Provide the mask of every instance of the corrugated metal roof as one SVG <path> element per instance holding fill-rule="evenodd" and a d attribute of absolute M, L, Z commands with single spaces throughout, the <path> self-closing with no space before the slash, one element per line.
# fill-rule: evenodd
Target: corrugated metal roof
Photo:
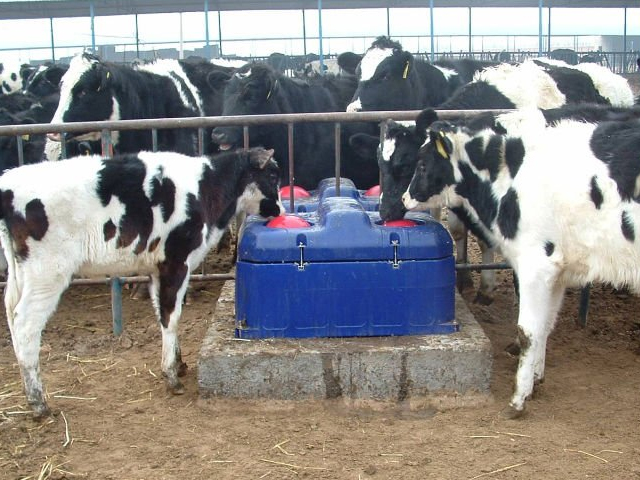
<path fill-rule="evenodd" d="M 205 0 L 71 0 L 6 1 L 0 0 L 0 19 L 14 19 L 89 16 L 91 2 L 96 16 L 180 12 L 189 12 L 204 11 Z M 247 10 L 310 9 L 318 9 L 318 0 L 208 0 L 208 11 Z M 429 0 L 322 0 L 322 9 L 429 7 Z M 640 8 L 639 0 L 543 0 L 543 7 L 560 8 Z M 539 0 L 434 0 L 434 7 L 539 7 Z"/>

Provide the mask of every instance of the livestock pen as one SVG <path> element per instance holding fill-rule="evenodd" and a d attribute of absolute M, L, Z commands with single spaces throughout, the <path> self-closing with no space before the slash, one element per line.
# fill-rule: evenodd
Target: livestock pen
<path fill-rule="evenodd" d="M 168 128 L 198 129 L 198 153 L 203 154 L 205 129 L 220 126 L 242 126 L 244 147 L 248 149 L 250 142 L 249 127 L 255 125 L 279 124 L 287 126 L 289 158 L 288 185 L 293 186 L 296 179 L 294 141 L 294 125 L 301 123 L 316 122 L 334 123 L 336 195 L 340 197 L 341 157 L 341 124 L 347 122 L 381 122 L 387 119 L 403 121 L 414 120 L 420 111 L 379 111 L 353 113 L 338 112 L 236 116 L 122 120 L 116 121 L 78 122 L 74 123 L 0 126 L 0 136 L 16 136 L 18 155 L 20 166 L 24 163 L 23 153 L 24 139 L 31 135 L 51 133 L 60 133 L 62 137 L 62 158 L 66 158 L 65 137 L 67 133 L 101 131 L 102 157 L 109 158 L 114 154 L 111 137 L 112 131 L 129 130 L 149 130 L 154 152 L 158 147 L 158 130 Z M 113 329 L 114 335 L 119 335 L 123 332 L 122 309 L 122 285 L 128 284 L 148 283 L 149 278 L 145 276 L 122 277 L 97 279 L 76 278 L 72 281 L 72 285 L 106 284 L 111 286 Z M 482 264 L 471 264 L 463 257 L 456 265 L 457 270 L 509 269 L 509 265 L 504 263 Z M 472 117 L 485 112 L 501 113 L 501 110 L 444 111 L 438 113 L 444 119 L 451 118 Z M 201 282 L 234 279 L 234 274 L 208 274 L 204 271 L 200 274 L 191 275 L 190 281 Z M 291 212 L 295 211 L 295 199 L 292 194 L 289 199 Z M 582 307 L 580 318 L 586 321 L 586 307 Z M 6 282 L 0 282 L 0 286 L 4 286 Z"/>

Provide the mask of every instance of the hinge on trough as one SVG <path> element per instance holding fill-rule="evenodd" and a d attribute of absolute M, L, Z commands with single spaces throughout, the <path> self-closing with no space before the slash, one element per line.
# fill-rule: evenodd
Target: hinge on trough
<path fill-rule="evenodd" d="M 299 242 L 298 246 L 300 254 L 300 261 L 295 263 L 297 266 L 299 271 L 304 271 L 306 266 L 308 263 L 304 261 L 304 251 L 305 245 L 303 242 Z"/>
<path fill-rule="evenodd" d="M 392 263 L 392 268 L 396 269 L 400 267 L 401 260 L 399 260 L 398 255 L 398 249 L 399 241 L 394 239 L 394 240 L 390 241 L 393 246 L 393 260 L 389 263 Z"/>

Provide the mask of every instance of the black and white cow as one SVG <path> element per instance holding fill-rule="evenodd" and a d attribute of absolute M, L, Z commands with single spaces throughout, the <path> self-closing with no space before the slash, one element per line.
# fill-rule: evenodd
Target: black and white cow
<path fill-rule="evenodd" d="M 497 247 L 512 266 L 519 279 L 518 333 L 521 350 L 515 389 L 510 405 L 515 417 L 523 413 L 526 399 L 532 394 L 535 385 L 543 380 L 547 339 L 553 327 L 567 287 L 599 282 L 640 290 L 640 214 L 638 181 L 640 170 L 637 153 L 640 149 L 640 119 L 595 124 L 567 119 L 547 128 L 541 111 L 530 110 L 526 113 L 517 112 L 526 126 L 519 135 L 500 134 L 491 129 L 473 131 L 449 122 L 437 121 L 429 125 L 428 140 L 421 149 L 415 174 L 403 199 L 407 209 L 419 209 L 446 206 L 466 212 L 465 221 L 476 234 Z"/>
<path fill-rule="evenodd" d="M 31 74 L 26 81 L 23 91 L 39 98 L 46 97 L 53 94 L 59 94 L 60 90 L 59 84 L 63 76 L 69 68 L 69 64 L 45 64 L 40 66 L 35 70 Z"/>
<path fill-rule="evenodd" d="M 474 109 L 508 109 L 532 107 L 546 109 L 558 108 L 569 103 L 597 103 L 623 107 L 633 105 L 633 94 L 626 79 L 604 67 L 593 64 L 571 66 L 557 60 L 543 59 L 531 59 L 518 64 L 502 64 L 487 68 L 475 74 L 473 81 L 462 86 L 445 102 L 439 105 L 438 109 L 449 110 Z"/>
<path fill-rule="evenodd" d="M 132 67 L 103 61 L 93 55 L 85 53 L 73 58 L 61 81 L 60 103 L 51 123 L 91 121 L 165 118 L 178 118 L 219 114 L 221 105 L 214 97 L 215 86 L 209 84 L 209 76 L 228 68 L 215 65 L 203 59 L 199 62 L 192 60 L 181 61 L 173 60 L 164 60 Z M 197 132 L 192 129 L 159 129 L 158 134 L 158 149 L 194 155 L 197 150 Z M 115 152 L 126 153 L 152 149 L 152 137 L 150 132 L 142 130 L 125 130 L 120 132 L 113 132 L 112 139 Z M 100 131 L 69 135 L 75 141 L 100 141 Z M 51 141 L 60 141 L 60 134 L 49 134 Z"/>
<path fill-rule="evenodd" d="M 240 212 L 268 217 L 277 216 L 284 212 L 278 196 L 279 172 L 271 150 L 253 149 L 246 151 L 227 152 L 211 157 L 190 157 L 171 152 L 127 154 L 107 160 L 94 156 L 26 166 L 10 170 L 0 177 L 0 239 L 9 264 L 5 303 L 8 323 L 28 402 L 37 417 L 49 413 L 40 377 L 39 356 L 41 332 L 75 273 L 84 276 L 125 275 L 132 272 L 150 274 L 153 302 L 157 317 L 162 327 L 162 368 L 172 393 L 183 393 L 183 386 L 178 378 L 187 368 L 181 359 L 177 330 L 189 276 L 213 246 L 217 244 L 231 219 Z"/>
<path fill-rule="evenodd" d="M 471 76 L 474 72 L 495 64 L 495 62 L 484 62 L 468 59 L 463 61 L 443 60 L 441 65 L 437 62 L 432 64 L 415 57 L 408 51 L 403 50 L 401 44 L 383 36 L 377 38 L 363 56 L 356 70 L 359 83 L 352 102 L 346 110 L 351 112 L 362 111 L 412 110 L 438 106 L 449 98 L 458 87 L 471 80 Z"/>
<path fill-rule="evenodd" d="M 26 80 L 36 67 L 34 67 L 28 64 L 21 64 L 17 62 L 10 62 L 6 63 L 0 63 L 0 95 L 14 93 L 23 90 Z"/>
<path fill-rule="evenodd" d="M 348 96 L 341 92 L 343 88 L 354 88 L 354 80 L 332 76 L 312 78 L 305 81 L 284 76 L 265 64 L 253 63 L 239 69 L 225 87 L 223 115 L 259 115 L 339 111 L 338 102 Z M 295 168 L 295 184 L 307 189 L 316 188 L 320 180 L 335 176 L 335 150 L 333 125 L 326 123 L 305 122 L 294 125 L 293 145 Z M 283 124 L 268 124 L 249 127 L 250 144 L 274 149 L 284 180 L 288 179 L 289 151 L 287 126 Z M 345 147 L 341 160 L 341 175 L 352 180 L 358 188 L 368 188 L 376 184 L 378 175 L 375 159 L 362 159 L 353 155 Z M 243 146 L 243 130 L 241 126 L 215 127 L 212 138 L 223 149 Z M 343 145 L 347 145 L 349 135 L 345 134 Z M 334 80 L 339 81 L 331 86 L 326 83 Z"/>

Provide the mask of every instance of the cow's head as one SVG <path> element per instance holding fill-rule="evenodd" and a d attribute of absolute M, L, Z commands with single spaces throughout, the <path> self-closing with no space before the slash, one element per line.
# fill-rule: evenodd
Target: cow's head
<path fill-rule="evenodd" d="M 27 80 L 25 86 L 24 91 L 38 97 L 43 97 L 57 93 L 61 90 L 59 85 L 62 77 L 69 67 L 66 65 L 52 64 L 50 65 L 41 65 L 37 70 L 33 71 Z"/>
<path fill-rule="evenodd" d="M 414 58 L 409 52 L 404 51 L 399 43 L 392 41 L 386 37 L 379 37 L 366 52 L 356 70 L 356 74 L 359 82 L 351 104 L 347 108 L 347 112 L 383 110 L 398 110 L 411 109 L 409 92 L 411 88 L 409 80 L 413 70 Z"/>
<path fill-rule="evenodd" d="M 461 152 L 457 150 L 462 146 L 462 150 L 469 137 L 461 128 L 445 121 L 436 121 L 429 128 L 427 142 L 420 148 L 415 172 L 406 191 L 402 197 L 405 207 L 410 210 L 422 210 L 444 206 L 455 207 L 460 206 L 460 200 L 453 187 L 461 178 L 458 162 Z"/>
<path fill-rule="evenodd" d="M 279 167 L 273 157 L 274 150 L 258 147 L 250 149 L 245 152 L 238 152 L 246 169 L 241 181 L 240 189 L 242 193 L 238 198 L 237 211 L 243 211 L 249 214 L 259 215 L 265 218 L 275 217 L 285 213 L 279 197 L 280 179 Z"/>
<path fill-rule="evenodd" d="M 120 120 L 120 110 L 119 105 L 114 95 L 113 82 L 113 74 L 108 65 L 104 63 L 97 57 L 88 53 L 84 53 L 73 58 L 66 73 L 62 77 L 60 85 L 60 98 L 59 103 L 51 123 L 115 120 Z M 100 131 L 70 135 L 77 140 L 100 140 Z M 60 134 L 48 134 L 50 139 L 60 141 Z M 116 132 L 114 132 L 113 142 L 117 144 Z"/>
<path fill-rule="evenodd" d="M 381 144 L 379 137 L 365 134 L 355 134 L 350 139 L 350 143 L 356 152 L 361 156 L 377 154 L 382 194 L 379 209 L 381 218 L 386 221 L 402 219 L 407 211 L 402 201 L 402 196 L 408 187 L 416 167 L 418 151 L 426 139 L 427 129 L 432 122 L 437 120 L 437 116 L 433 110 L 425 110 L 419 114 L 415 122 L 398 122 L 388 119 L 383 125 L 384 137 Z"/>
<path fill-rule="evenodd" d="M 227 116 L 268 114 L 281 113 L 277 100 L 280 84 L 279 75 L 267 64 L 248 64 L 236 71 L 228 81 L 224 90 L 223 115 Z M 231 127 L 216 127 L 212 133 L 212 140 L 220 146 L 221 150 L 226 150 L 243 145 L 243 129 L 239 126 Z M 265 143 L 260 137 L 261 132 L 268 130 L 263 127 L 258 129 L 250 129 L 250 136 L 253 144 Z"/>

